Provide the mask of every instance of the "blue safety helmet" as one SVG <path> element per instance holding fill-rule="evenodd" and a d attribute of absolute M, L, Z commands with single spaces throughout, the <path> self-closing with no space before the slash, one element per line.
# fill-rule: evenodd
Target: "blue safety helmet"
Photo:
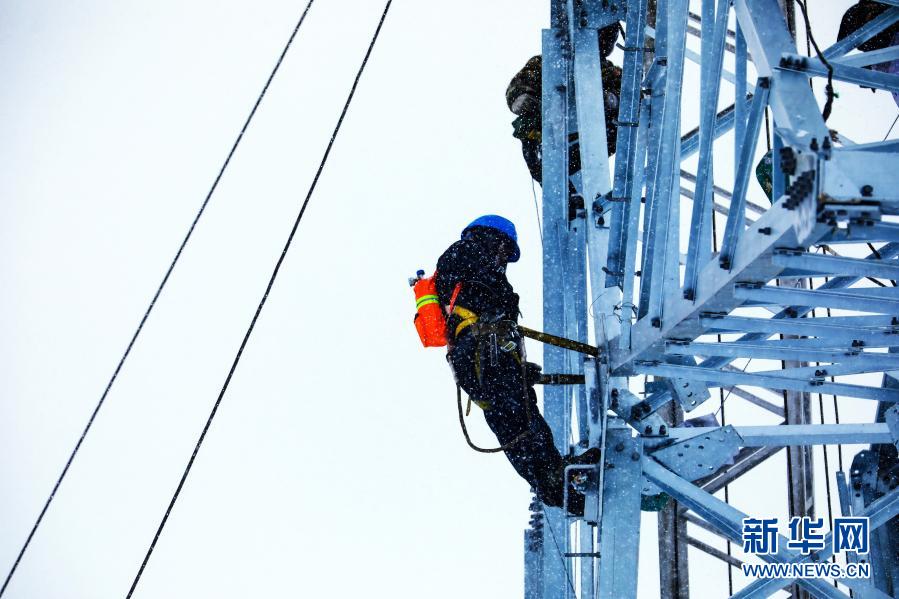
<path fill-rule="evenodd" d="M 470 223 L 463 231 L 461 237 L 464 239 L 471 229 L 478 227 L 484 227 L 496 230 L 503 234 L 511 240 L 513 244 L 513 252 L 509 260 L 511 262 L 517 262 L 520 257 L 520 249 L 517 242 L 517 233 L 514 224 L 509 220 L 503 217 L 496 215 L 485 215 L 479 217 Z"/>

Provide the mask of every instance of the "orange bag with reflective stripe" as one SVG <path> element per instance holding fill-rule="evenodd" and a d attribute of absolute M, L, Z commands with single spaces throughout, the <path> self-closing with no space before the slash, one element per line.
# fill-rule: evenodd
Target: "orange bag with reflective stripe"
<path fill-rule="evenodd" d="M 414 318 L 415 326 L 424 347 L 442 347 L 447 345 L 446 316 L 440 304 L 436 286 L 436 272 L 430 277 L 424 278 L 424 271 L 418 271 L 417 276 L 409 280 L 415 295 L 417 312 Z M 462 284 L 458 284 L 451 300 L 451 310 Z"/>

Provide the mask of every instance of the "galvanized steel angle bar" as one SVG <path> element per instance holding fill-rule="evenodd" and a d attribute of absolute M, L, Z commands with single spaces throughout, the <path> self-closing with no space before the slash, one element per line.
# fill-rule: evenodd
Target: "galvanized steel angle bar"
<path fill-rule="evenodd" d="M 883 314 L 899 314 L 899 298 L 887 297 L 878 297 L 881 289 L 869 288 L 858 290 L 854 293 L 843 291 L 841 292 L 804 289 L 795 289 L 769 286 L 757 287 L 745 284 L 736 284 L 733 294 L 735 298 L 741 300 L 752 300 L 781 306 L 796 305 L 811 307 L 835 308 Z"/>
<path fill-rule="evenodd" d="M 872 38 L 899 20 L 899 8 L 893 8 L 886 11 L 857 29 L 838 42 L 823 51 L 824 57 L 828 59 L 834 59 L 844 55 L 859 45 Z"/>
<path fill-rule="evenodd" d="M 878 242 L 896 242 L 899 238 L 899 224 L 880 222 L 865 221 L 851 222 L 845 227 L 833 227 L 829 233 L 820 238 L 819 243 L 832 245 L 841 243 Z"/>
<path fill-rule="evenodd" d="M 644 310 L 654 322 L 662 317 L 663 283 L 673 261 L 678 261 L 679 249 L 671 239 L 676 233 L 677 224 L 672 226 L 671 215 L 676 213 L 674 202 L 678 201 L 679 183 L 674 179 L 679 171 L 680 112 L 682 89 L 687 12 L 687 0 L 669 0 L 666 12 L 659 15 L 667 24 L 667 34 L 664 39 L 666 50 L 666 71 L 659 126 L 658 145 L 650 143 L 650 155 L 654 157 L 653 188 L 647 191 L 647 204 L 648 218 L 644 226 L 644 256 L 641 280 L 641 317 Z"/>
<path fill-rule="evenodd" d="M 754 156 L 769 93 L 768 81 L 760 78 L 749 112 L 747 127 L 740 143 L 741 151 L 738 163 L 735 185 L 718 260 L 722 268 L 730 270 L 732 266 L 735 250 L 744 229 L 743 219 L 745 218 L 745 198 L 749 180 L 749 174 L 755 163 Z"/>
<path fill-rule="evenodd" d="M 744 112 L 751 102 L 751 95 L 746 100 L 737 103 L 737 108 L 732 105 L 717 113 L 714 124 L 714 137 L 716 140 L 727 133 L 735 127 L 735 113 Z M 699 129 L 697 128 L 683 135 L 681 139 L 681 159 L 684 160 L 696 153 L 699 149 Z"/>
<path fill-rule="evenodd" d="M 866 424 L 823 424 L 735 426 L 733 436 L 729 441 L 731 447 L 738 443 L 740 447 L 793 446 L 800 446 L 834 444 L 875 444 L 892 442 L 891 433 L 886 423 L 868 423 Z M 684 442 L 702 443 L 704 439 L 719 433 L 729 427 L 693 427 L 689 428 L 674 428 L 668 431 L 668 436 L 677 442 L 676 446 L 682 446 Z M 668 463 L 674 463 L 670 460 L 658 460 L 677 473 Z M 667 446 L 658 450 L 652 455 L 669 450 Z"/>
<path fill-rule="evenodd" d="M 746 98 L 747 86 L 747 72 L 748 50 L 746 40 L 739 21 L 737 18 L 735 25 L 735 100 Z M 738 164 L 740 152 L 739 141 L 743 139 L 746 126 L 746 117 L 750 103 L 748 99 L 746 102 L 735 102 L 734 147 L 734 165 Z"/>
<path fill-rule="evenodd" d="M 839 64 L 847 66 L 862 67 L 888 62 L 899 58 L 899 46 L 892 46 L 884 48 L 841 57 L 828 61 L 832 64 Z"/>
<path fill-rule="evenodd" d="M 855 258 L 831 256 L 820 254 L 789 250 L 775 250 L 772 260 L 775 264 L 788 268 L 794 268 L 826 275 L 843 275 L 850 274 L 858 276 L 866 276 L 890 279 L 899 279 L 899 262 L 892 260 L 888 261 L 880 260 L 868 260 Z"/>
<path fill-rule="evenodd" d="M 686 343 L 668 342 L 665 348 L 666 354 L 710 357 L 717 356 L 779 360 L 792 360 L 826 362 L 840 362 L 849 356 L 857 355 L 857 351 L 852 353 L 848 350 L 786 348 L 759 344 L 737 343 L 706 343 L 696 342 Z"/>
<path fill-rule="evenodd" d="M 716 314 L 707 314 L 700 317 L 701 324 L 708 333 L 752 332 L 775 334 L 786 334 L 825 337 L 833 342 L 860 339 L 870 335 L 875 335 L 899 333 L 899 322 L 893 323 L 893 317 L 886 315 L 877 315 L 858 317 L 831 317 L 784 319 L 746 317 Z"/>
<path fill-rule="evenodd" d="M 702 67 L 700 97 L 701 97 L 699 135 L 700 139 L 699 160 L 696 177 L 692 214 L 684 279 L 684 297 L 692 300 L 695 294 L 700 262 L 708 259 L 711 251 L 711 206 L 713 202 L 713 165 L 712 148 L 714 140 L 714 124 L 720 89 L 720 76 L 722 68 L 728 16 L 730 4 L 730 0 L 719 0 L 713 23 L 707 23 L 707 18 L 703 19 Z M 712 13 L 705 8 L 711 5 L 711 0 L 704 0 L 703 5 L 704 12 Z M 712 39 L 705 39 L 710 32 Z"/>
<path fill-rule="evenodd" d="M 607 286 L 616 285 L 622 287 L 626 244 L 629 231 L 632 189 L 638 186 L 638 193 L 642 193 L 642 170 L 645 158 L 638 149 L 638 129 L 641 123 L 640 114 L 641 83 L 643 74 L 645 36 L 644 29 L 646 20 L 647 0 L 632 0 L 629 4 L 626 21 L 624 55 L 618 119 L 618 133 L 616 145 L 616 159 L 612 197 L 613 202 L 609 222 L 610 232 Z M 639 215 L 639 203 L 636 210 Z"/>
<path fill-rule="evenodd" d="M 688 544 L 709 555 L 738 568 L 742 566 L 744 562 L 716 548 L 693 537 L 687 536 L 687 542 Z"/>
<path fill-rule="evenodd" d="M 597 0 L 575 0 L 574 7 L 577 25 L 583 28 L 599 29 L 618 22 L 632 9 L 632 2 L 628 0 L 605 0 L 602 4 L 602 10 L 597 10 L 599 3 Z"/>
<path fill-rule="evenodd" d="M 867 87 L 895 92 L 899 92 L 899 76 L 858 67 L 837 63 L 831 63 L 832 79 Z M 828 71 L 824 64 L 818 59 L 790 53 L 783 55 L 777 68 L 781 70 L 798 72 L 820 77 L 828 77 Z"/>
<path fill-rule="evenodd" d="M 621 224 L 627 226 L 627 233 L 623 236 L 624 248 L 622 297 L 621 310 L 622 325 L 618 347 L 622 350 L 629 351 L 631 346 L 631 331 L 632 321 L 638 313 L 637 309 L 633 302 L 635 290 L 638 234 L 638 230 L 641 211 L 641 202 L 646 165 L 646 150 L 649 115 L 648 103 L 644 102 L 641 106 L 639 124 L 634 155 L 633 183 L 630 190 L 629 207 L 627 214 L 627 220 Z"/>
<path fill-rule="evenodd" d="M 715 493 L 720 490 L 779 452 L 783 448 L 778 446 L 769 446 L 765 447 L 754 447 L 742 449 L 733 465 L 710 476 L 694 482 L 709 493 Z"/>
<path fill-rule="evenodd" d="M 731 395 L 742 399 L 765 410 L 782 418 L 785 417 L 785 411 L 782 405 L 778 405 L 768 400 L 764 399 L 741 388 L 736 386 L 724 388 L 726 398 Z"/>
<path fill-rule="evenodd" d="M 569 24 L 569 33 L 572 47 L 573 75 L 575 86 L 576 109 L 579 125 L 579 143 L 584 191 L 585 206 L 590 213 L 593 203 L 611 190 L 607 148 L 607 135 L 604 118 L 596 118 L 604 113 L 604 99 L 600 57 L 596 30 L 578 26 L 577 21 L 573 21 L 575 0 L 568 0 Z M 589 10 L 593 3 L 586 3 L 585 8 Z"/>
<path fill-rule="evenodd" d="M 667 298 L 666 319 L 661 329 L 654 327 L 650 319 L 644 317 L 634 325 L 632 331 L 632 346 L 630 352 L 623 352 L 612 349 L 612 370 L 622 368 L 626 372 L 633 360 L 643 359 L 666 338 L 692 339 L 703 333 L 699 325 L 699 316 L 710 312 L 728 312 L 742 303 L 733 297 L 733 285 L 739 280 L 771 280 L 781 271 L 764 258 L 776 247 L 790 246 L 799 243 L 793 235 L 794 213 L 783 208 L 778 202 L 750 228 L 736 250 L 734 268 L 729 271 L 720 269 L 716 260 L 711 261 L 704 267 L 698 296 L 695 304 L 673 294 Z M 766 234 L 759 233 L 761 229 L 765 229 Z"/>
<path fill-rule="evenodd" d="M 567 68 L 564 53 L 565 36 L 563 29 L 543 30 L 542 104 L 543 114 L 542 124 L 543 256 L 543 329 L 551 334 L 564 335 L 563 235 L 567 228 L 568 171 L 567 88 Z M 568 583 L 567 563 L 559 553 L 567 534 L 567 528 L 564 515 L 557 508 L 545 508 L 542 550 L 542 599 L 559 599 Z M 569 394 L 560 386 L 550 386 L 544 390 L 544 416 L 552 431 L 557 449 L 564 454 L 567 450 L 568 427 L 565 402 Z M 543 345 L 544 368 L 551 372 L 564 372 L 566 358 L 564 349 Z M 558 2 L 553 11 L 553 21 L 557 26 L 560 19 L 564 20 L 564 7 L 561 13 Z"/>
<path fill-rule="evenodd" d="M 770 320 L 774 322 L 782 320 L 797 322 L 813 310 L 807 306 L 788 306 L 773 316 Z M 859 277 L 846 276 L 834 278 L 820 286 L 817 290 L 838 289 L 843 289 L 858 282 Z M 876 254 L 868 254 L 867 259 L 891 258 L 899 255 L 899 243 L 891 243 L 880 248 Z M 731 362 L 731 358 L 710 358 L 699 365 L 704 368 L 721 368 Z M 881 316 L 860 317 L 852 316 L 845 316 L 828 319 L 834 323 L 855 323 L 857 318 L 892 318 Z M 748 333 L 739 338 L 738 341 L 752 341 L 770 338 L 770 333 L 763 332 L 761 333 Z M 707 316 L 708 312 L 702 315 Z"/>
<path fill-rule="evenodd" d="M 867 354 L 861 359 L 852 359 L 836 364 L 823 364 L 816 366 L 808 366 L 756 372 L 762 375 L 773 375 L 785 378 L 790 378 L 811 381 L 822 381 L 829 377 L 869 373 L 878 373 L 895 367 L 897 363 L 893 360 L 879 360 L 878 356 L 887 356 L 887 354 Z"/>
<path fill-rule="evenodd" d="M 603 488 L 603 517 L 600 523 L 600 561 L 598 599 L 631 599 L 636 597 L 640 531 L 641 477 L 642 439 L 631 437 L 630 428 L 626 427 L 610 429 L 608 433 L 607 451 L 603 457 L 606 471 Z"/>
<path fill-rule="evenodd" d="M 726 371 L 712 368 L 680 366 L 655 362 L 636 361 L 633 368 L 636 373 L 673 378 L 680 377 L 721 385 L 745 385 L 773 389 L 800 391 L 812 393 L 825 393 L 878 401 L 895 402 L 899 401 L 899 390 L 884 389 L 877 387 L 820 381 L 808 381 L 789 378 L 769 373 L 764 374 L 756 373 Z"/>
<path fill-rule="evenodd" d="M 654 413 L 645 414 L 637 407 L 643 401 L 626 388 L 612 388 L 610 408 L 637 431 L 642 434 L 656 434 L 664 431 L 667 426 L 666 422 L 659 415 Z"/>

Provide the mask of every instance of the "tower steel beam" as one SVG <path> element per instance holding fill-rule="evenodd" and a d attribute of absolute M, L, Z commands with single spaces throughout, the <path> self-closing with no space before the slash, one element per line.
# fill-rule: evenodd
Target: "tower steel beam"
<path fill-rule="evenodd" d="M 899 497 L 888 481 L 898 482 L 899 411 L 886 410 L 899 400 L 899 385 L 889 373 L 899 372 L 899 292 L 888 282 L 899 280 L 899 142 L 853 145 L 843 136 L 830 136 L 809 80 L 827 73 L 822 61 L 797 55 L 791 2 L 767 0 L 551 0 L 550 28 L 543 31 L 543 147 L 544 331 L 597 345 L 597 357 L 576 355 L 554 347 L 543 348 L 546 371 L 584 375 L 584 385 L 547 385 L 543 408 L 561 453 L 592 445 L 604 451 L 598 467 L 571 467 L 575 487 L 587 497 L 584 518 L 570 518 L 562 510 L 535 505 L 524 548 L 527 598 L 635 598 L 637 593 L 641 510 L 658 510 L 661 596 L 682 599 L 691 596 L 686 563 L 695 550 L 721 559 L 727 569 L 746 562 L 686 533 L 688 522 L 739 543 L 743 514 L 712 494 L 743 477 L 750 477 L 783 447 L 788 447 L 787 515 L 815 515 L 813 445 L 873 444 L 879 459 L 861 458 L 867 478 L 835 477 L 844 514 L 870 516 L 879 548 L 899 545 Z M 826 51 L 836 79 L 897 91 L 899 78 L 863 68 L 899 56 L 899 48 L 847 56 L 848 52 L 899 20 L 899 8 L 892 8 Z M 846 597 L 846 586 L 860 597 L 882 597 L 899 583 L 899 563 L 873 558 L 874 582 L 841 581 L 841 589 L 824 579 L 755 581 L 732 596 L 761 597 L 794 584 L 793 596 Z M 617 22 L 624 23 L 622 85 L 617 115 L 606 115 L 597 30 Z M 855 401 L 876 400 L 886 418 L 870 424 L 822 424 L 812 420 L 810 395 L 825 393 Z M 763 408 L 766 419 L 715 426 L 714 414 L 684 421 L 681 413 L 708 407 L 714 388 Z M 773 198 L 770 207 L 751 181 L 761 150 L 756 150 L 767 120 L 771 120 Z M 614 168 L 607 155 L 606 116 L 617 117 L 618 135 Z M 582 170 L 568 173 L 569 136 L 576 132 Z M 796 562 L 811 558 L 784 549 L 767 561 Z M 683 105 L 699 105 L 699 122 L 686 125 Z M 734 71 L 723 68 L 732 23 Z M 691 3 L 699 7 L 699 31 L 689 25 Z M 700 53 L 688 48 L 687 34 L 700 36 Z M 856 482 L 871 491 L 854 496 Z M 771 392 L 785 399 L 782 407 L 773 403 Z M 827 550 L 815 553 L 818 561 L 831 558 Z M 785 420 L 771 427 L 771 415 Z"/>

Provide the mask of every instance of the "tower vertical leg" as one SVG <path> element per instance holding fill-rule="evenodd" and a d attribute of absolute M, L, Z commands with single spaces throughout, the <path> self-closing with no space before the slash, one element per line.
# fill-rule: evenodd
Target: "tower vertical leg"
<path fill-rule="evenodd" d="M 689 583 L 687 525 L 686 520 L 680 512 L 678 502 L 672 500 L 658 513 L 658 533 L 660 588 L 660 599 L 689 599 Z M 675 427 L 683 424 L 683 410 L 672 401 L 659 412 L 666 421 Z"/>
<path fill-rule="evenodd" d="M 567 168 L 567 87 L 568 79 L 564 48 L 564 40 L 559 20 L 562 16 L 557 9 L 563 3 L 553 2 L 553 29 L 543 30 L 542 104 L 543 108 L 542 141 L 543 238 L 544 242 L 543 269 L 543 292 L 544 300 L 543 329 L 552 334 L 565 335 L 564 257 L 563 249 L 566 245 L 562 236 L 567 226 L 568 175 Z M 559 508 L 545 508 L 542 535 L 542 599 L 563 599 L 570 582 L 564 550 L 568 536 L 568 527 L 565 516 Z M 562 386 L 547 386 L 544 390 L 544 416 L 552 431 L 556 446 L 564 454 L 567 450 L 568 431 L 569 391 Z M 567 362 L 565 351 L 547 344 L 544 348 L 543 362 L 546 372 L 564 372 Z"/>
<path fill-rule="evenodd" d="M 642 475 L 641 465 L 642 439 L 631 437 L 631 429 L 622 423 L 610 423 L 607 433 L 607 453 L 604 457 L 603 517 L 600 526 L 600 561 L 597 599 L 635 599 L 637 591 Z"/>

